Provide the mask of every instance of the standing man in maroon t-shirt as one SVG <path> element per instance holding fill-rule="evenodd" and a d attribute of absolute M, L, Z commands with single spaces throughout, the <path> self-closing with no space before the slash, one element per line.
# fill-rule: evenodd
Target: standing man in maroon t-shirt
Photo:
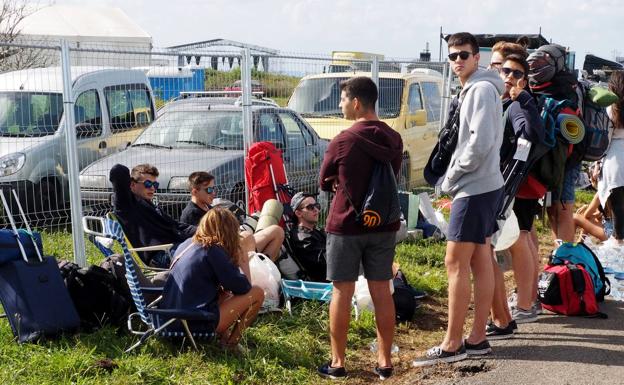
<path fill-rule="evenodd" d="M 393 374 L 390 353 L 394 333 L 395 311 L 388 281 L 393 277 L 392 266 L 395 250 L 395 234 L 399 227 L 399 221 L 370 229 L 356 222 L 356 213 L 362 206 L 375 162 L 390 162 L 396 176 L 400 172 L 403 145 L 400 135 L 378 119 L 375 109 L 378 94 L 376 84 L 368 77 L 355 77 L 341 83 L 341 108 L 345 118 L 356 121 L 351 127 L 337 135 L 329 144 L 320 173 L 320 185 L 322 190 L 335 192 L 326 225 L 327 239 L 327 279 L 333 282 L 333 290 L 329 313 L 332 360 L 317 370 L 322 377 L 337 378 L 346 376 L 344 365 L 351 301 L 361 264 L 364 270 L 375 309 L 378 345 L 378 363 L 374 370 L 383 380 Z"/>

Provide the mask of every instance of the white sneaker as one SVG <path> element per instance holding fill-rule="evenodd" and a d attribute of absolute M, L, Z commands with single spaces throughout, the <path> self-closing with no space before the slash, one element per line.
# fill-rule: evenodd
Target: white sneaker
<path fill-rule="evenodd" d="M 508 301 L 508 305 L 509 309 L 511 309 L 517 307 L 517 294 L 515 291 L 509 296 Z"/>

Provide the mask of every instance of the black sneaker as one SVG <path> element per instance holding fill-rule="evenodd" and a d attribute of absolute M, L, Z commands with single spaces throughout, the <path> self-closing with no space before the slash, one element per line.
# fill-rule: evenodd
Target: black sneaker
<path fill-rule="evenodd" d="M 514 337 L 514 331 L 512 322 L 512 321 L 504 328 L 499 327 L 493 323 L 488 324 L 486 328 L 486 335 L 488 339 L 493 340 L 498 340 L 509 339 Z"/>
<path fill-rule="evenodd" d="M 428 296 L 428 294 L 424 291 L 419 289 L 413 288 L 412 291 L 413 294 L 415 299 L 422 299 Z"/>
<path fill-rule="evenodd" d="M 493 351 L 487 339 L 486 339 L 481 342 L 477 344 L 471 344 L 466 340 L 464 340 L 464 344 L 466 353 L 470 356 L 481 356 L 490 354 Z"/>
<path fill-rule="evenodd" d="M 434 365 L 440 363 L 451 363 L 463 360 L 468 357 L 465 346 L 463 344 L 457 351 L 453 352 L 444 351 L 440 346 L 433 347 L 427 351 L 425 356 L 421 358 L 415 359 L 412 363 L 414 367 L 421 367 Z"/>
<path fill-rule="evenodd" d="M 344 367 L 331 367 L 331 362 L 328 362 L 317 369 L 317 373 L 322 377 L 331 379 L 333 380 L 347 377 L 347 373 Z"/>
<path fill-rule="evenodd" d="M 385 380 L 392 376 L 393 372 L 393 367 L 383 367 L 375 366 L 374 371 L 375 374 L 378 375 L 380 380 Z"/>
<path fill-rule="evenodd" d="M 511 325 L 514 332 L 518 330 L 518 328 L 517 324 L 515 320 L 511 320 L 509 324 L 510 325 Z"/>

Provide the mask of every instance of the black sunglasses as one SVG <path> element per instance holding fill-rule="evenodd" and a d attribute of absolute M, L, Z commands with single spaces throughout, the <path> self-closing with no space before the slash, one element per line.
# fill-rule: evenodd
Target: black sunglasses
<path fill-rule="evenodd" d="M 151 182 L 153 181 L 148 180 L 144 180 L 143 183 L 144 187 L 149 189 L 150 188 L 155 187 L 153 188 L 158 189 L 159 187 L 159 182 L 157 181 Z"/>
<path fill-rule="evenodd" d="M 209 186 L 205 188 L 205 192 L 209 194 L 213 194 L 216 190 L 216 186 Z"/>
<path fill-rule="evenodd" d="M 448 56 L 449 60 L 453 61 L 453 62 L 457 60 L 458 57 L 462 59 L 462 60 L 466 60 L 474 53 L 467 51 L 461 51 L 457 52 L 449 53 Z"/>
<path fill-rule="evenodd" d="M 305 206 L 304 206 L 300 209 L 306 209 L 310 211 L 314 209 L 320 210 L 321 209 L 321 205 L 319 203 L 315 203 L 313 204 L 309 204 Z"/>
<path fill-rule="evenodd" d="M 507 75 L 512 74 L 513 78 L 517 79 L 521 79 L 524 77 L 525 73 L 522 71 L 505 67 L 502 67 L 498 70 L 506 76 L 509 76 Z"/>

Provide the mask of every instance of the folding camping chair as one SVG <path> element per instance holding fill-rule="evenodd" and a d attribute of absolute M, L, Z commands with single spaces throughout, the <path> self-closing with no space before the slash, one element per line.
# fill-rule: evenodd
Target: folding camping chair
<path fill-rule="evenodd" d="M 285 306 L 291 316 L 292 314 L 291 298 L 299 298 L 324 302 L 330 302 L 333 288 L 333 283 L 319 282 L 314 282 L 299 280 L 293 280 L 281 279 L 281 286 L 285 301 Z M 354 296 L 352 299 L 352 305 L 355 310 L 355 319 L 359 319 L 359 312 L 356 301 Z"/>
<path fill-rule="evenodd" d="M 143 293 L 154 292 L 162 292 L 162 288 L 141 287 L 135 267 L 135 262 L 125 240 L 124 234 L 120 224 L 109 218 L 104 218 L 102 233 L 92 230 L 88 231 L 94 235 L 112 239 L 120 245 L 123 251 L 126 273 L 126 278 L 137 312 L 130 314 L 127 321 L 128 330 L 133 334 L 141 336 L 139 340 L 124 352 L 129 352 L 141 345 L 153 335 L 160 335 L 164 337 L 187 337 L 197 351 L 197 345 L 194 338 L 211 339 L 215 336 L 214 330 L 218 322 L 217 314 L 198 309 L 159 309 L 157 305 L 163 297 L 159 297 L 151 303 L 147 304 Z M 189 329 L 188 321 L 197 321 L 215 325 L 212 329 L 193 332 Z M 147 330 L 142 330 L 133 326 L 133 321 L 138 317 Z M 172 327 L 178 321 L 181 325 L 184 331 L 179 331 Z"/>
<path fill-rule="evenodd" d="M 119 223 L 117 218 L 114 213 L 110 212 L 106 214 L 106 218 L 90 216 L 85 216 L 82 218 L 83 228 L 88 235 L 88 239 L 92 242 L 105 257 L 109 257 L 115 253 L 112 249 L 114 239 L 99 235 L 97 235 L 91 230 L 90 225 L 93 222 L 98 223 L 101 229 L 103 230 L 106 220 L 110 220 Z M 167 269 L 154 267 L 146 265 L 137 253 L 143 251 L 163 251 L 168 252 L 172 248 L 173 244 L 167 244 L 144 247 L 134 248 L 129 241 L 124 232 L 123 237 L 136 264 L 141 270 L 148 274 L 169 270 Z"/>

